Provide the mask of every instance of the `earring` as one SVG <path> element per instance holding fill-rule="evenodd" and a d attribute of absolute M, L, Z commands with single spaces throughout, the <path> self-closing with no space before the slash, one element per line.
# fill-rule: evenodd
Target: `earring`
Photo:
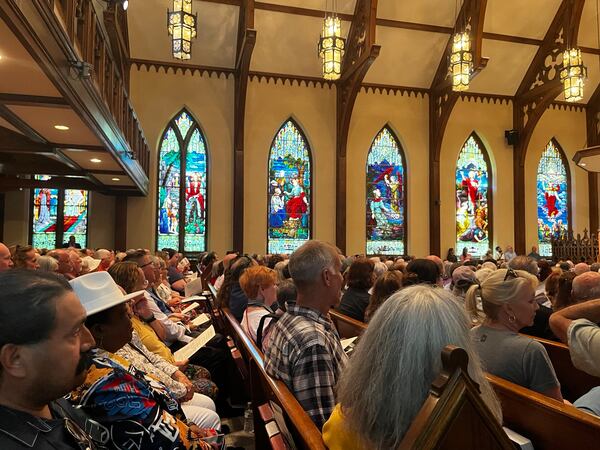
<path fill-rule="evenodd" d="M 516 317 L 514 315 L 510 315 L 508 318 L 509 322 L 513 323 L 516 322 Z"/>

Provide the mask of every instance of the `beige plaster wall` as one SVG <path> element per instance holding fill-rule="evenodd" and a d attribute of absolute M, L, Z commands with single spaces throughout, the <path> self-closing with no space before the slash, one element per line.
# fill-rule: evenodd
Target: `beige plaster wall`
<path fill-rule="evenodd" d="M 9 246 L 15 244 L 27 244 L 29 238 L 28 231 L 29 211 L 28 213 L 30 193 L 29 189 L 13 191 L 6 192 L 5 197 L 4 238 L 4 243 Z"/>
<path fill-rule="evenodd" d="M 583 232 L 584 228 L 589 229 L 589 196 L 587 172 L 576 165 L 572 160 L 575 153 L 585 147 L 586 133 L 586 125 L 585 112 L 569 111 L 554 109 L 550 109 L 545 112 L 535 129 L 528 147 L 525 164 L 525 180 L 526 242 L 527 248 L 537 244 L 536 176 L 539 159 L 547 144 L 553 136 L 556 139 L 565 153 L 568 160 L 571 174 L 571 191 L 570 196 L 572 207 L 572 228 L 575 233 Z"/>
<path fill-rule="evenodd" d="M 422 97 L 380 94 L 360 92 L 357 98 L 350 126 L 347 150 L 347 254 L 366 253 L 366 188 L 365 175 L 367 154 L 374 138 L 387 123 L 396 134 L 404 151 L 406 163 L 408 238 L 405 244 L 407 253 L 418 255 L 425 255 L 429 252 L 428 167 L 428 104 L 427 97 Z"/>
<path fill-rule="evenodd" d="M 130 89 L 132 101 L 151 150 L 150 169 L 150 191 L 147 197 L 132 197 L 128 198 L 127 247 L 146 247 L 154 249 L 156 244 L 156 201 L 157 153 L 160 140 L 169 120 L 185 106 L 194 116 L 199 123 L 205 137 L 208 149 L 209 173 L 208 197 L 207 204 L 209 209 L 208 228 L 208 248 L 223 254 L 232 244 L 233 158 L 233 78 L 221 78 L 169 72 L 168 73 L 132 68 Z"/>
<path fill-rule="evenodd" d="M 313 208 L 313 238 L 335 243 L 335 88 L 309 87 L 279 83 L 251 81 L 248 86 L 245 131 L 244 189 L 245 195 L 244 222 L 244 250 L 248 252 L 265 253 L 267 248 L 267 198 L 268 158 L 270 146 L 275 135 L 286 120 L 291 117 L 300 125 L 308 141 L 312 152 L 313 172 L 312 188 Z"/>
<path fill-rule="evenodd" d="M 513 174 L 512 165 L 513 149 L 505 143 L 504 130 L 512 129 L 512 104 L 486 103 L 464 100 L 458 100 L 448 122 L 442 145 L 440 157 L 440 170 L 441 252 L 444 257 L 449 247 L 456 247 L 456 232 L 455 221 L 456 213 L 455 190 L 455 172 L 459 151 L 474 130 L 484 144 L 490 159 L 492 176 L 493 225 L 492 248 L 498 245 L 502 246 L 513 241 L 514 218 L 513 204 Z M 456 249 L 458 253 L 462 249 Z"/>

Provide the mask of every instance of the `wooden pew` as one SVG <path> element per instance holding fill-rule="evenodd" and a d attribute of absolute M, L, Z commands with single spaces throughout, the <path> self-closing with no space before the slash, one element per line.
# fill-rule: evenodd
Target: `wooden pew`
<path fill-rule="evenodd" d="M 448 345 L 442 352 L 442 371 L 432 384 L 429 395 L 402 440 L 399 450 L 419 449 L 424 450 L 444 450 L 467 449 L 490 450 L 495 449 L 514 450 L 514 446 L 480 397 L 478 387 L 468 375 L 468 355 L 463 349 Z"/>
<path fill-rule="evenodd" d="M 531 336 L 527 336 L 540 342 L 545 348 L 554 367 L 557 377 L 560 380 L 563 397 L 573 402 L 594 387 L 600 386 L 600 378 L 588 374 L 576 368 L 572 362 L 568 346 L 562 343 Z"/>
<path fill-rule="evenodd" d="M 349 317 L 333 309 L 330 309 L 329 314 L 331 319 L 339 334 L 341 339 L 351 338 L 352 337 L 359 336 L 367 329 L 367 324 Z"/>
<path fill-rule="evenodd" d="M 289 430 L 288 439 L 291 439 L 297 448 L 305 450 L 326 450 L 320 431 L 315 425 L 283 382 L 272 379 L 265 371 L 263 354 L 247 335 L 229 310 L 223 309 L 223 315 L 227 323 L 226 327 L 230 332 L 234 342 L 248 368 L 250 384 L 250 393 L 253 407 L 255 431 L 255 441 L 257 449 L 286 449 L 283 429 Z M 281 409 L 285 423 L 277 423 L 271 406 L 271 402 Z"/>
<path fill-rule="evenodd" d="M 600 438 L 600 419 L 579 410 L 571 405 L 567 405 L 493 375 L 487 374 L 488 378 L 501 402 L 505 427 L 506 426 L 531 440 L 535 450 L 566 450 L 595 448 Z"/>

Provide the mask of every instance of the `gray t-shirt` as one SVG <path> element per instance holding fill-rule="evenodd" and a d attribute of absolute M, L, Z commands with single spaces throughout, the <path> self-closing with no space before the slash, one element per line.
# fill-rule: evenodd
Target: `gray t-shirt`
<path fill-rule="evenodd" d="M 541 393 L 560 385 L 551 362 L 545 349 L 542 344 L 533 339 L 525 337 L 514 332 L 490 328 L 482 325 L 472 328 L 470 332 L 483 364 L 485 370 L 492 374 L 529 389 Z"/>

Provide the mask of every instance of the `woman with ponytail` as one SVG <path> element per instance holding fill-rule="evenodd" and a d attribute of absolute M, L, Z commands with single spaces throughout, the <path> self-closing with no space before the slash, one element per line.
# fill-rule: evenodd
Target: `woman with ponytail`
<path fill-rule="evenodd" d="M 523 270 L 501 269 L 494 272 L 478 284 L 473 285 L 467 292 L 465 299 L 467 310 L 473 318 L 479 320 L 480 324 L 469 331 L 485 367 L 488 372 L 512 382 L 560 401 L 563 401 L 558 380 L 545 348 L 537 341 L 518 333 L 521 328 L 532 325 L 538 305 L 534 297 L 535 291 L 538 281 L 536 277 Z M 477 308 L 478 298 L 481 300 L 482 312 Z"/>

